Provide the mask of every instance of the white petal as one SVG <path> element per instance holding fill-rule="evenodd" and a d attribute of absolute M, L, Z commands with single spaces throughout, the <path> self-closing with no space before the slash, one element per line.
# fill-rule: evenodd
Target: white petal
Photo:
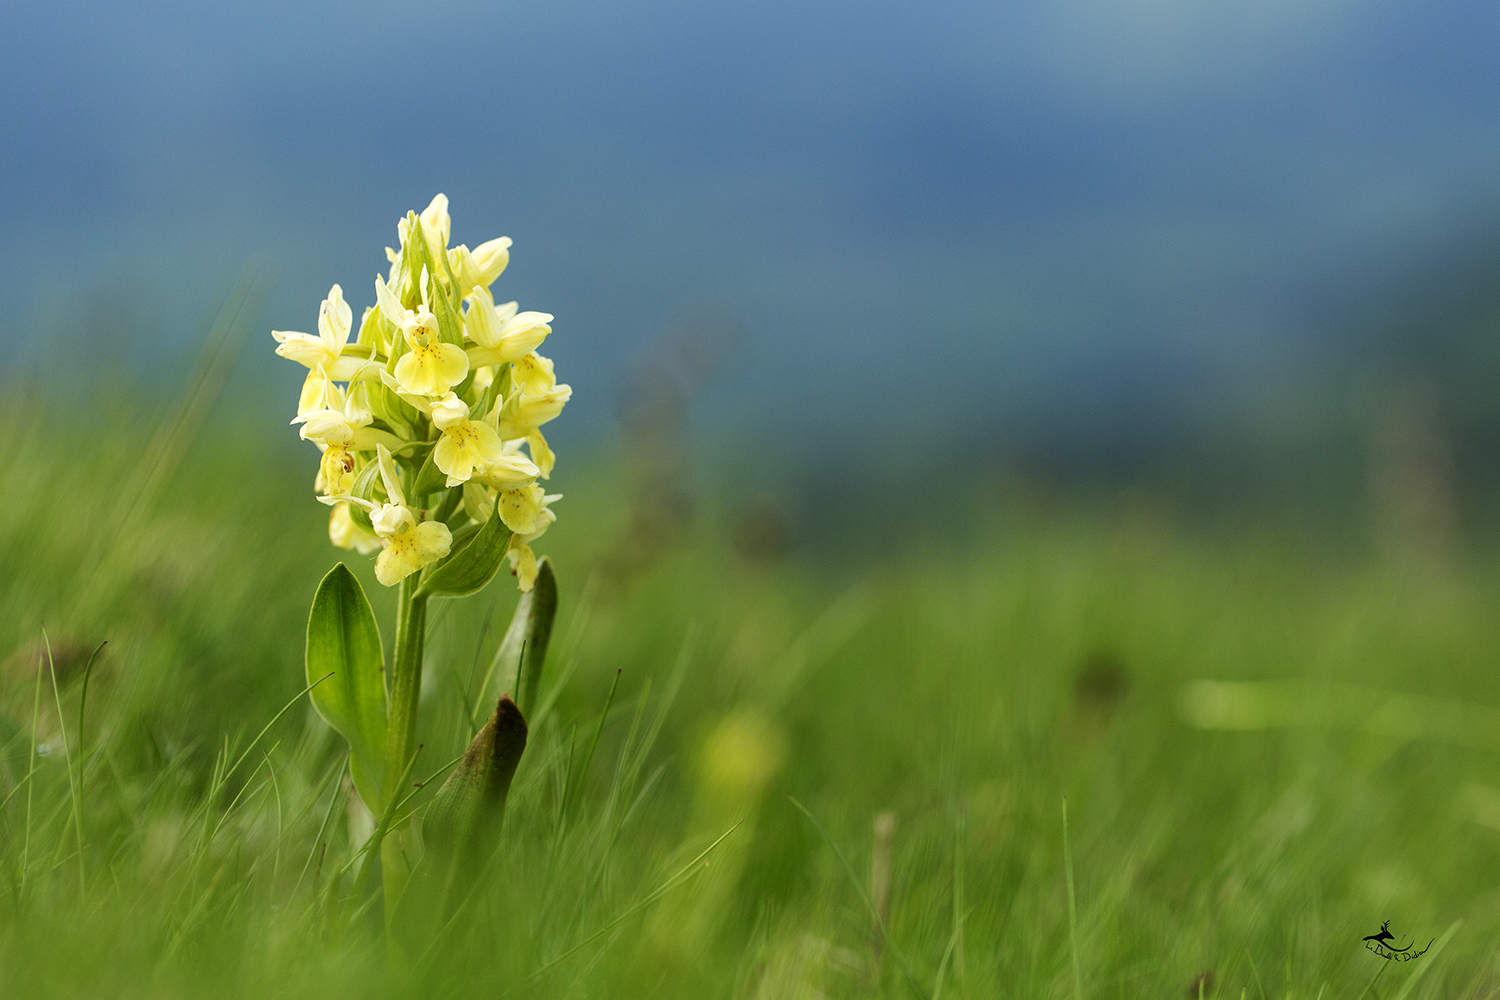
<path fill-rule="evenodd" d="M 320 306 L 319 325 L 320 337 L 332 353 L 337 354 L 348 343 L 352 322 L 352 311 L 343 297 L 341 287 L 335 283 L 331 288 L 328 296 Z"/>

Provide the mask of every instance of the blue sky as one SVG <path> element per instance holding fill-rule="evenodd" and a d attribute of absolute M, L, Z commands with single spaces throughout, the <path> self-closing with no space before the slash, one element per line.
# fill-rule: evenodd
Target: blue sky
<path fill-rule="evenodd" d="M 1030 421 L 1113 421 L 1271 390 L 1319 358 L 1333 304 L 1356 298 L 1467 232 L 1500 222 L 1500 81 L 1495 8 L 1468 0 L 1280 0 L 1247 7 L 1182 0 L 1024 0 L 1014 3 L 476 3 L 99 4 L 65 2 L 0 10 L 0 194 L 1 226 L 0 341 L 12 359 L 88 291 L 124 277 L 149 289 L 159 318 L 137 356 L 177 353 L 247 258 L 270 258 L 281 275 L 264 326 L 307 330 L 331 282 L 362 308 L 399 215 L 443 190 L 451 197 L 457 242 L 514 237 L 512 264 L 496 291 L 558 316 L 549 346 L 575 392 L 575 432 L 605 426 L 626 365 L 667 322 L 701 306 L 735 315 L 747 333 L 704 419 L 780 433 L 868 437 Z M 298 375 L 257 359 L 242 374 L 275 400 L 293 394 Z"/>

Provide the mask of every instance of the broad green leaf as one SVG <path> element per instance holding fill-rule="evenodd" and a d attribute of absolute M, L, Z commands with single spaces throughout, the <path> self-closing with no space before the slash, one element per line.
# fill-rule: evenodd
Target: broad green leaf
<path fill-rule="evenodd" d="M 516 683 L 516 696 L 526 713 L 534 710 L 558 602 L 556 577 L 549 558 L 543 557 L 539 562 L 537 580 L 532 591 L 521 596 L 506 633 L 496 653 L 480 693 L 481 704 L 487 703 L 495 686 Z"/>
<path fill-rule="evenodd" d="M 343 563 L 339 563 L 326 575 L 316 592 L 308 621 L 306 655 L 306 672 L 309 685 L 327 676 L 309 694 L 318 713 L 350 743 L 351 769 L 356 788 L 367 806 L 378 815 L 382 808 L 384 757 L 387 728 L 387 710 L 382 645 L 376 620 L 361 585 Z"/>
<path fill-rule="evenodd" d="M 463 597 L 481 590 L 494 576 L 505 557 L 511 533 L 498 516 L 498 503 L 496 510 L 467 545 L 458 550 L 435 568 L 422 584 L 419 593 L 439 597 Z"/>

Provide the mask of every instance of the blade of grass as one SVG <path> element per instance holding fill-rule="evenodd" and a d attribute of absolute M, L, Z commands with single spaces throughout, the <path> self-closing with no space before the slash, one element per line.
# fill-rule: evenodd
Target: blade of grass
<path fill-rule="evenodd" d="M 1261 1000 L 1268 1000 L 1264 987 L 1251 951 L 1247 945 L 1245 948 L 1246 955 L 1251 967 L 1252 973 L 1257 985 Z"/>
<path fill-rule="evenodd" d="M 1063 796 L 1063 833 L 1065 872 L 1069 912 L 1069 929 L 1071 958 L 1076 1000 L 1082 1000 L 1083 995 L 1077 929 L 1077 911 L 1071 847 L 1069 839 L 1067 797 Z"/>
<path fill-rule="evenodd" d="M 292 895 L 295 896 L 317 852 L 334 810 L 340 798 L 337 790 L 330 797 L 328 808 L 316 835 L 313 839 L 307 860 L 292 891 Z M 339 762 L 325 781 L 314 801 L 334 782 L 341 776 L 348 760 L 347 754 L 340 758 Z"/>
<path fill-rule="evenodd" d="M 577 784 L 581 784 L 586 775 L 601 736 L 622 674 L 622 670 L 617 669 L 596 729 L 595 733 L 578 774 Z M 565 786 L 562 810 L 565 816 L 570 799 L 569 788 L 572 784 L 570 775 Z"/>
<path fill-rule="evenodd" d="M 941 1000 L 947 970 L 950 959 L 954 956 L 956 947 L 961 940 L 963 924 L 969 914 L 965 912 L 958 917 L 936 974 L 933 996 L 932 1000 Z"/>
<path fill-rule="evenodd" d="M 84 798 L 85 771 L 87 759 L 85 748 L 85 716 L 91 674 L 98 656 L 107 644 L 109 640 L 104 640 L 94 649 L 86 665 L 83 676 L 78 717 L 78 740 L 80 764 L 78 779 L 78 796 L 81 808 Z"/>
<path fill-rule="evenodd" d="M 263 751 L 265 759 L 276 800 L 277 816 L 277 831 L 273 859 L 273 865 L 271 881 L 274 887 L 279 871 L 279 863 L 282 839 L 284 834 L 284 823 L 282 797 L 275 770 L 270 759 L 269 751 Z"/>
<path fill-rule="evenodd" d="M 745 821 L 740 821 L 723 834 L 685 866 L 636 904 L 617 916 L 585 938 L 530 974 L 529 979 L 536 979 L 601 936 L 642 910 L 700 870 L 698 863 L 704 859 L 740 826 Z"/>
<path fill-rule="evenodd" d="M 1412 971 L 1392 1000 L 1404 1000 L 1422 979 L 1462 925 L 1463 919 L 1452 922 L 1434 946 L 1430 943 L 1428 953 L 1418 961 L 1418 967 Z"/>
<path fill-rule="evenodd" d="M 833 851 L 839 860 L 881 933 L 882 939 L 902 970 L 913 990 L 920 996 L 927 996 L 926 992 L 915 978 L 904 956 L 890 935 L 885 923 L 846 856 L 819 822 L 803 804 L 791 795 L 787 799 L 810 821 Z"/>
<path fill-rule="evenodd" d="M 79 861 L 80 895 L 86 894 L 86 875 L 84 855 L 84 844 L 78 788 L 75 778 L 71 751 L 64 721 L 64 713 L 50 640 L 44 627 L 43 637 L 48 659 L 48 664 L 55 705 L 58 715 L 60 737 L 62 741 L 70 794 L 72 818 Z M 59 838 L 59 849 L 64 842 L 64 838 Z"/>
<path fill-rule="evenodd" d="M 30 863 L 30 850 L 33 819 L 33 792 L 35 781 L 41 690 L 41 657 L 39 652 L 37 664 L 29 753 L 26 808 L 26 818 L 18 896 L 24 898 L 27 885 Z"/>
<path fill-rule="evenodd" d="M 954 974 L 956 981 L 961 982 L 965 979 L 966 966 L 963 929 L 967 913 L 965 906 L 965 868 L 966 814 L 963 808 L 959 808 L 955 825 L 953 904 L 953 919 L 957 940 L 954 958 Z"/>

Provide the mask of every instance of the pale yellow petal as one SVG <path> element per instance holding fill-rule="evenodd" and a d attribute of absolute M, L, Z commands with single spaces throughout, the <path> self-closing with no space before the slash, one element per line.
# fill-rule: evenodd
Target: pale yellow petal
<path fill-rule="evenodd" d="M 459 384 L 467 376 L 469 369 L 469 362 L 466 353 L 458 346 L 451 344 L 444 343 L 437 345 L 439 360 L 439 375 L 450 386 Z"/>
<path fill-rule="evenodd" d="M 314 368 L 331 362 L 335 357 L 320 338 L 303 333 L 279 331 L 272 331 L 279 343 L 274 353 L 310 368 Z"/>
<path fill-rule="evenodd" d="M 538 565 L 536 557 L 530 546 L 522 542 L 514 541 L 507 554 L 512 566 L 512 573 L 517 576 L 519 589 L 523 593 L 528 593 L 533 590 L 538 573 Z"/>
<path fill-rule="evenodd" d="M 372 427 L 359 427 L 354 430 L 352 441 L 349 446 L 351 450 L 360 451 L 368 451 L 375 450 L 377 446 L 383 446 L 391 450 L 403 447 L 406 443 L 392 433 Z"/>
<path fill-rule="evenodd" d="M 450 391 L 442 397 L 433 402 L 431 415 L 434 425 L 441 430 L 452 428 L 468 420 L 470 411 L 468 406 Z"/>
<path fill-rule="evenodd" d="M 376 295 L 378 305 L 382 313 L 391 323 L 399 328 L 404 326 L 412 316 L 411 312 L 404 307 L 397 296 L 380 276 L 376 277 Z"/>
<path fill-rule="evenodd" d="M 302 439 L 315 441 L 332 446 L 346 446 L 353 443 L 355 428 L 349 424 L 341 410 L 328 409 L 300 415 L 291 422 L 302 425 L 299 434 Z"/>
<path fill-rule="evenodd" d="M 465 420 L 445 429 L 433 452 L 434 463 L 447 477 L 447 486 L 451 487 L 470 480 L 476 468 L 484 467 L 503 458 L 503 444 L 494 428 L 483 422 Z"/>
<path fill-rule="evenodd" d="M 406 577 L 422 567 L 416 555 L 414 544 L 392 539 L 376 558 L 374 569 L 377 580 L 383 585 L 389 587 L 397 584 Z"/>
<path fill-rule="evenodd" d="M 445 194 L 438 193 L 420 215 L 425 236 L 433 253 L 445 251 L 451 231 L 451 220 L 448 209 L 449 201 Z"/>
<path fill-rule="evenodd" d="M 319 410 L 327 408 L 326 397 L 329 381 L 323 367 L 310 368 L 300 393 L 297 412 L 299 416 Z"/>
<path fill-rule="evenodd" d="M 496 315 L 491 295 L 487 289 L 479 285 L 474 285 L 468 297 L 470 304 L 465 316 L 465 328 L 467 336 L 482 348 L 494 348 L 498 346 L 502 325 Z"/>
<path fill-rule="evenodd" d="M 352 310 L 343 298 L 341 287 L 335 283 L 331 288 L 328 296 L 321 305 L 318 324 L 321 339 L 332 354 L 337 355 L 348 342 L 352 324 Z"/>
<path fill-rule="evenodd" d="M 555 318 L 550 314 L 528 311 L 516 315 L 505 323 L 500 334 L 498 348 L 506 360 L 516 361 L 524 357 L 538 347 L 551 332 L 550 322 Z"/>
<path fill-rule="evenodd" d="M 532 397 L 542 397 L 555 386 L 554 366 L 552 361 L 532 351 L 515 361 L 512 368 L 513 383 L 518 385 Z"/>
<path fill-rule="evenodd" d="M 531 397 L 523 394 L 517 403 L 513 412 L 503 416 L 499 430 L 503 437 L 508 439 L 526 436 L 530 431 L 556 418 L 561 412 L 565 404 L 571 396 L 571 387 L 565 384 L 556 386 L 541 397 Z"/>
<path fill-rule="evenodd" d="M 503 454 L 497 459 L 493 460 L 484 466 L 479 475 L 486 485 L 503 490 L 516 490 L 533 485 L 540 474 L 540 470 L 533 462 L 518 454 Z"/>
<path fill-rule="evenodd" d="M 323 363 L 329 378 L 335 381 L 349 381 L 360 376 L 372 363 L 369 359 L 352 356 L 336 356 Z"/>
<path fill-rule="evenodd" d="M 468 357 L 462 349 L 450 344 L 431 343 L 425 346 L 414 347 L 397 361 L 394 374 L 402 389 L 413 394 L 439 398 L 464 379 L 469 369 Z"/>
<path fill-rule="evenodd" d="M 541 478 L 545 479 L 549 478 L 555 462 L 555 455 L 540 430 L 534 429 L 526 435 L 526 440 L 532 461 L 538 469 Z"/>
<path fill-rule="evenodd" d="M 452 538 L 450 530 L 444 523 L 436 521 L 424 521 L 416 526 L 413 530 L 419 553 L 424 565 L 447 556 L 451 550 Z"/>
<path fill-rule="evenodd" d="M 508 237 L 502 237 L 482 243 L 472 251 L 472 257 L 479 271 L 481 283 L 486 286 L 494 282 L 507 266 L 509 258 L 509 250 L 513 241 Z"/>
<path fill-rule="evenodd" d="M 503 491 L 500 495 L 499 512 L 504 523 L 514 532 L 520 535 L 527 535 L 536 530 L 542 506 L 543 492 L 539 487 L 531 486 Z"/>
<path fill-rule="evenodd" d="M 377 446 L 377 458 L 381 478 L 386 489 L 388 498 L 392 504 L 404 505 L 405 501 L 398 473 L 391 453 L 384 445 Z"/>
<path fill-rule="evenodd" d="M 379 539 L 358 525 L 353 519 L 348 502 L 340 502 L 333 506 L 330 517 L 329 532 L 331 542 L 342 548 L 355 550 L 363 554 L 367 554 L 380 548 L 381 544 Z"/>
<path fill-rule="evenodd" d="M 376 578 L 385 586 L 392 586 L 423 567 L 447 555 L 451 547 L 451 532 L 442 522 L 424 522 L 415 525 L 388 540 L 375 565 Z"/>
<path fill-rule="evenodd" d="M 388 503 L 374 506 L 371 511 L 372 527 L 378 536 L 388 539 L 399 537 L 413 528 L 417 522 L 416 516 L 410 509 L 399 503 Z"/>

